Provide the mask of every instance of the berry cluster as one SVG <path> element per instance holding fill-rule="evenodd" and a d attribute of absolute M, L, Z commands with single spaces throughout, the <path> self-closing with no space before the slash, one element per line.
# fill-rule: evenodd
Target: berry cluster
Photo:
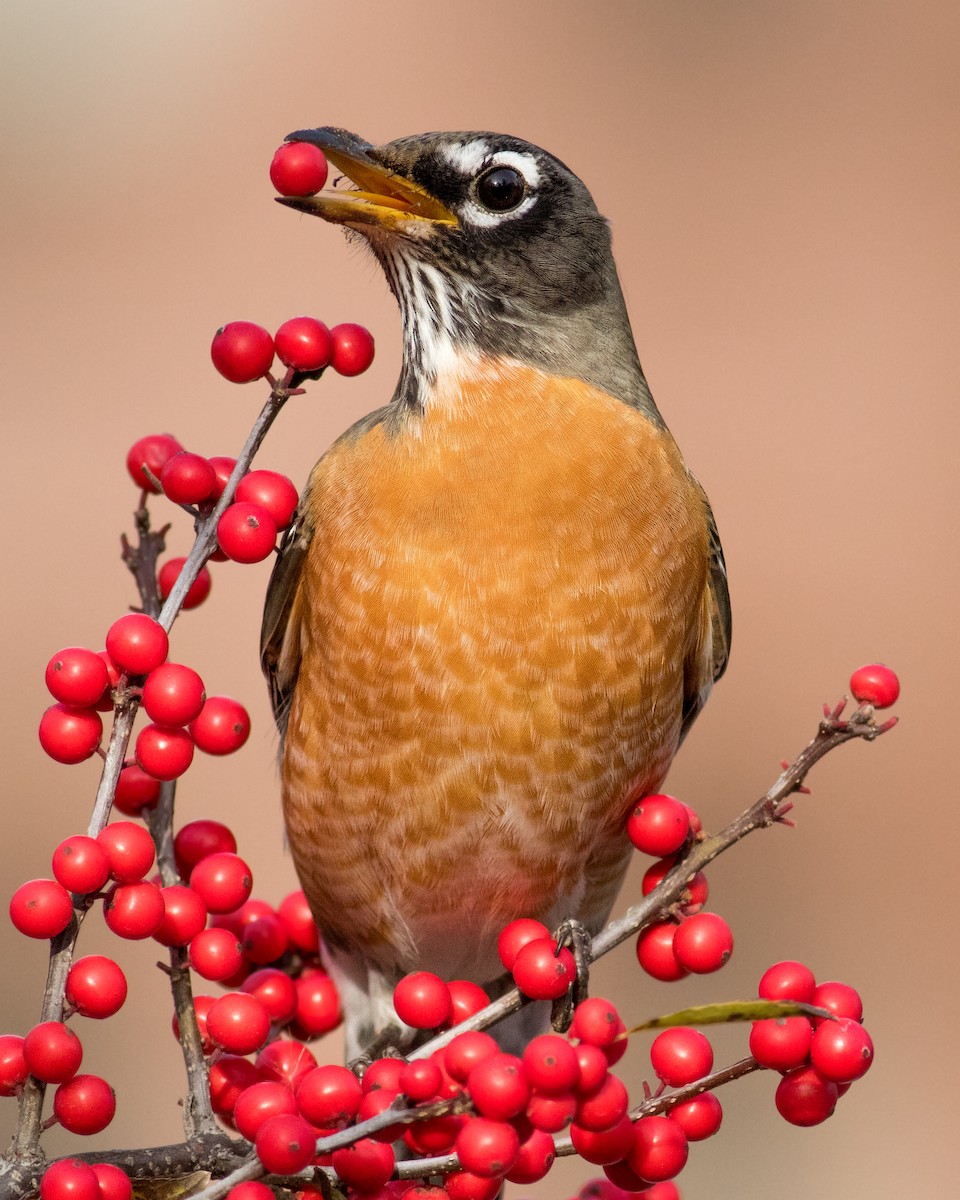
<path fill-rule="evenodd" d="M 0 1096 L 21 1096 L 21 1127 L 26 1119 L 34 1140 L 54 1121 L 75 1134 L 97 1134 L 115 1115 L 115 1092 L 102 1077 L 80 1073 L 84 1047 L 70 1018 L 108 1019 L 126 1003 L 127 981 L 121 965 L 106 955 L 72 956 L 80 924 L 98 900 L 109 931 L 126 940 L 153 940 L 171 949 L 171 962 L 187 989 L 173 989 L 179 1013 L 194 1011 L 204 1051 L 223 1073 L 232 1057 L 260 1052 L 254 1064 L 241 1060 L 260 1079 L 293 1078 L 298 1062 L 317 1063 L 302 1041 L 332 1030 L 340 1021 L 339 996 L 320 963 L 317 931 L 301 891 L 288 896 L 277 908 L 251 896 L 252 876 L 229 829 L 216 821 L 193 821 L 172 837 L 171 790 L 161 810 L 162 786 L 184 774 L 197 749 L 212 755 L 230 754 L 246 743 L 251 723 L 243 705 L 228 696 L 208 696 L 202 678 L 192 667 L 169 661 L 169 628 L 180 610 L 203 602 L 212 582 L 204 559 L 260 560 L 272 551 L 278 533 L 292 522 L 299 496 L 291 480 L 273 471 L 248 469 L 256 446 L 249 442 L 241 462 L 226 456 L 208 458 L 189 452 L 170 433 L 139 438 L 127 455 L 127 470 L 141 492 L 137 521 L 140 547 L 124 544 L 124 557 L 137 580 L 144 609 L 121 616 L 106 630 L 104 651 L 69 646 L 50 658 L 44 677 L 55 702 L 40 718 L 40 745 L 54 760 L 73 765 L 98 754 L 104 759 L 104 779 L 89 830 L 66 837 L 52 853 L 51 878 L 31 880 L 15 890 L 8 907 L 14 927 L 28 936 L 52 940 L 62 967 L 48 984 L 42 1020 L 24 1035 L 0 1035 Z M 301 377 L 318 374 L 327 366 L 355 375 L 372 360 L 373 338 L 359 325 L 335 327 L 305 317 L 286 322 L 273 337 L 242 321 L 218 331 L 212 356 L 228 378 L 252 378 L 268 372 L 276 352 L 287 369 L 281 384 L 272 379 L 263 432 Z M 65 1160 L 46 1170 L 40 1186 L 44 1200 L 81 1197 L 128 1200 L 131 1181 L 118 1169 Z M 166 532 L 151 534 L 146 500 L 161 494 L 193 515 L 198 535 L 192 556 L 157 563 Z M 191 1004 L 187 965 L 200 977 L 238 989 L 219 997 L 197 996 Z M 46 1085 L 54 1085 L 53 1115 L 41 1125 L 40 1109 Z M 148 720 L 136 735 L 132 757 L 123 759 L 139 708 Z M 103 749 L 103 712 L 115 717 L 108 749 Z M 142 818 L 150 828 L 131 820 L 108 821 L 111 807 L 124 817 Z M 157 846 L 170 847 L 158 863 Z"/>
<path fill-rule="evenodd" d="M 392 1000 L 400 1022 L 426 1034 L 409 1058 L 378 1057 L 361 1073 L 319 1062 L 309 1044 L 341 1021 L 337 989 L 321 964 L 318 934 L 302 891 L 274 906 L 252 895 L 252 873 L 228 827 L 214 820 L 192 821 L 173 835 L 169 784 L 188 769 L 196 749 L 219 756 L 239 749 L 249 737 L 249 717 L 238 700 L 208 695 L 196 669 L 168 660 L 172 608 L 194 608 L 210 593 L 209 560 L 262 561 L 295 518 L 298 495 L 289 478 L 225 456 L 208 458 L 186 450 L 169 433 L 140 438 L 127 455 L 127 469 L 142 493 L 137 526 L 145 533 L 147 497 L 160 494 L 193 515 L 198 539 L 191 556 L 135 568 L 145 611 L 125 614 L 106 629 L 104 651 L 69 646 L 51 658 L 44 677 L 55 702 L 40 719 L 40 745 L 57 761 L 76 764 L 99 753 L 114 772 L 112 806 L 127 820 L 113 820 L 100 806 L 87 834 L 70 834 L 53 852 L 50 878 L 25 882 L 12 896 L 9 915 L 20 932 L 72 950 L 79 924 L 98 900 L 110 931 L 124 940 L 151 939 L 170 949 L 175 976 L 195 975 L 229 989 L 218 995 L 175 992 L 174 1035 L 183 1020 L 206 1068 L 210 1106 L 223 1125 L 252 1142 L 263 1172 L 290 1177 L 313 1165 L 332 1169 L 349 1195 L 380 1200 L 408 1193 L 415 1200 L 493 1200 L 505 1181 L 526 1186 L 546 1176 L 558 1152 L 575 1152 L 605 1172 L 580 1192 L 583 1200 L 620 1200 L 628 1194 L 671 1200 L 691 1143 L 714 1135 L 723 1121 L 710 1041 L 693 1027 L 668 1027 L 649 1049 L 653 1084 L 631 1105 L 626 1087 L 612 1069 L 627 1050 L 627 1027 L 613 1003 L 596 996 L 577 1003 L 568 1032 L 537 1036 L 518 1054 L 503 1053 L 490 1033 L 456 1026 L 482 1023 L 491 1000 L 478 984 L 417 971 L 399 981 Z M 856 991 L 841 983 L 820 983 L 799 963 L 770 967 L 759 984 L 761 1001 L 788 1001 L 830 1012 L 757 1020 L 749 1037 L 754 1064 L 780 1073 L 776 1107 L 792 1124 L 813 1125 L 831 1114 L 838 1097 L 870 1067 L 873 1052 Z M 654 920 L 640 928 L 636 957 L 647 974 L 664 981 L 718 970 L 732 954 L 733 937 L 724 919 L 705 910 L 707 880 L 689 858 L 705 840 L 697 813 L 670 795 L 638 797 L 625 821 L 632 845 L 655 859 L 642 880 Z M 0 1035 L 0 1096 L 15 1096 L 55 1086 L 51 1119 L 77 1135 L 100 1132 L 115 1115 L 115 1095 L 104 1078 L 80 1073 L 84 1050 L 71 1018 L 108 1019 L 127 1000 L 127 977 L 112 957 L 90 955 L 70 961 L 61 996 L 47 997 L 43 1019 L 24 1036 Z M 268 378 L 276 407 L 329 366 L 347 376 L 367 369 L 374 341 L 363 327 L 298 316 L 271 333 L 247 321 L 219 329 L 210 349 L 215 366 L 231 382 Z M 523 916 L 501 930 L 500 961 L 522 997 L 532 1001 L 560 1001 L 577 981 L 575 956 L 538 920 Z M 41 1177 L 41 1200 L 131 1200 L 130 1179 L 117 1168 L 74 1159 L 54 1163 Z M 270 175 L 283 195 L 312 195 L 326 180 L 326 162 L 316 147 L 293 142 L 277 151 Z M 871 664 L 850 679 L 861 723 L 897 699 L 900 684 L 888 668 Z M 456 1155 L 441 1171 L 393 1184 L 396 1142 L 414 1159 Z M 269 1200 L 275 1192 L 253 1179 L 231 1190 L 231 1200 Z M 123 760 L 125 740 L 140 706 L 149 720 L 136 735 L 133 756 Z M 101 749 L 106 712 L 116 717 L 109 751 Z M 312 1200 L 321 1193 L 299 1180 L 289 1188 Z M 279 384 L 270 374 L 276 356 L 287 369 Z"/>
<path fill-rule="evenodd" d="M 704 873 L 698 871 L 687 881 L 678 921 L 662 921 L 649 925 L 639 933 L 635 952 L 641 967 L 654 978 L 666 982 L 677 980 L 692 973 L 705 974 L 718 970 L 729 960 L 733 949 L 733 937 L 729 925 L 719 914 L 701 912 L 709 894 Z M 702 837 L 702 826 L 696 811 L 672 796 L 659 794 L 643 797 L 629 813 L 626 832 L 633 845 L 641 852 L 659 857 L 645 872 L 641 890 L 645 896 L 651 894 L 668 874 L 683 860 L 685 847 Z"/>
<path fill-rule="evenodd" d="M 834 1019 L 799 1015 L 754 1022 L 750 1036 L 750 1052 L 761 1065 L 782 1074 L 775 1098 L 778 1111 L 790 1123 L 802 1126 L 817 1125 L 832 1115 L 838 1098 L 870 1068 L 873 1058 L 873 1043 L 862 1023 L 862 1001 L 854 988 L 835 980 L 817 984 L 812 970 L 796 961 L 784 961 L 771 966 L 761 978 L 758 990 L 760 999 L 800 1001 L 830 1012 Z"/>

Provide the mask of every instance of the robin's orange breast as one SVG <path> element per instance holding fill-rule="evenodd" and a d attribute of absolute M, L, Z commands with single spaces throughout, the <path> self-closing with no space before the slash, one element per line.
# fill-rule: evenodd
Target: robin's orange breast
<path fill-rule="evenodd" d="M 517 915 L 535 915 L 550 923 L 574 914 L 595 927 L 606 918 L 630 852 L 622 826 L 630 794 L 656 788 L 665 774 L 679 737 L 684 663 L 697 637 L 710 554 L 704 504 L 670 436 L 633 408 L 577 380 L 552 378 L 520 365 L 483 364 L 484 369 L 449 376 L 426 397 L 425 413 L 340 441 L 315 468 L 310 499 L 315 529 L 294 607 L 302 661 L 287 728 L 283 772 L 284 805 L 295 862 L 327 940 L 359 951 L 385 970 L 424 968 L 455 976 L 470 963 L 473 976 L 494 975 L 496 931 Z"/>

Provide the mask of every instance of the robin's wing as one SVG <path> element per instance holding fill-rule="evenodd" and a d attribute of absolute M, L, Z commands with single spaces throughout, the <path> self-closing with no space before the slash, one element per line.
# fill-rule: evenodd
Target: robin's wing
<path fill-rule="evenodd" d="M 301 498 L 295 519 L 283 538 L 267 590 L 261 629 L 261 665 L 267 679 L 274 716 L 282 739 L 285 732 L 288 713 L 299 670 L 300 658 L 299 614 L 301 573 L 313 532 L 307 501 L 309 494 L 308 488 Z"/>
<path fill-rule="evenodd" d="M 716 523 L 706 495 L 697 483 L 703 502 L 708 524 L 710 554 L 707 583 L 701 606 L 699 633 L 696 643 L 685 665 L 683 709 L 681 735 L 682 740 L 705 703 L 714 682 L 720 678 L 726 669 L 731 641 L 731 609 L 726 567 Z"/>

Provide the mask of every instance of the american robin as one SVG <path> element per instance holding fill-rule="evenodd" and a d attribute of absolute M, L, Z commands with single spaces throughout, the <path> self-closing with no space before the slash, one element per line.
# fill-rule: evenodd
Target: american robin
<path fill-rule="evenodd" d="M 415 968 L 483 983 L 498 976 L 497 935 L 507 921 L 529 915 L 553 927 L 573 917 L 594 933 L 605 923 L 631 855 L 623 824 L 634 799 L 659 788 L 683 737 L 727 663 L 731 615 L 723 557 L 710 505 L 664 424 L 642 373 L 613 259 L 608 227 L 581 180 L 556 158 L 522 139 L 490 133 L 429 133 L 374 146 L 347 131 L 327 127 L 289 135 L 319 146 L 355 187 L 281 202 L 346 227 L 370 247 L 400 305 L 404 356 L 394 398 L 341 435 L 315 466 L 270 581 L 261 646 L 282 741 L 282 794 L 289 844 L 344 1002 L 350 1055 L 396 1019 L 389 1000 L 398 978 Z"/>

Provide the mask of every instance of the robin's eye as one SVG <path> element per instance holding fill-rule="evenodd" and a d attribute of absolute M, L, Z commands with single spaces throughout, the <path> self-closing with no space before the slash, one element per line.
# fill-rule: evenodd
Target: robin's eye
<path fill-rule="evenodd" d="M 513 167 L 501 166 L 492 169 L 481 175 L 476 184 L 477 197 L 487 210 L 495 212 L 507 212 L 517 207 L 525 196 L 525 181 L 520 172 Z"/>

